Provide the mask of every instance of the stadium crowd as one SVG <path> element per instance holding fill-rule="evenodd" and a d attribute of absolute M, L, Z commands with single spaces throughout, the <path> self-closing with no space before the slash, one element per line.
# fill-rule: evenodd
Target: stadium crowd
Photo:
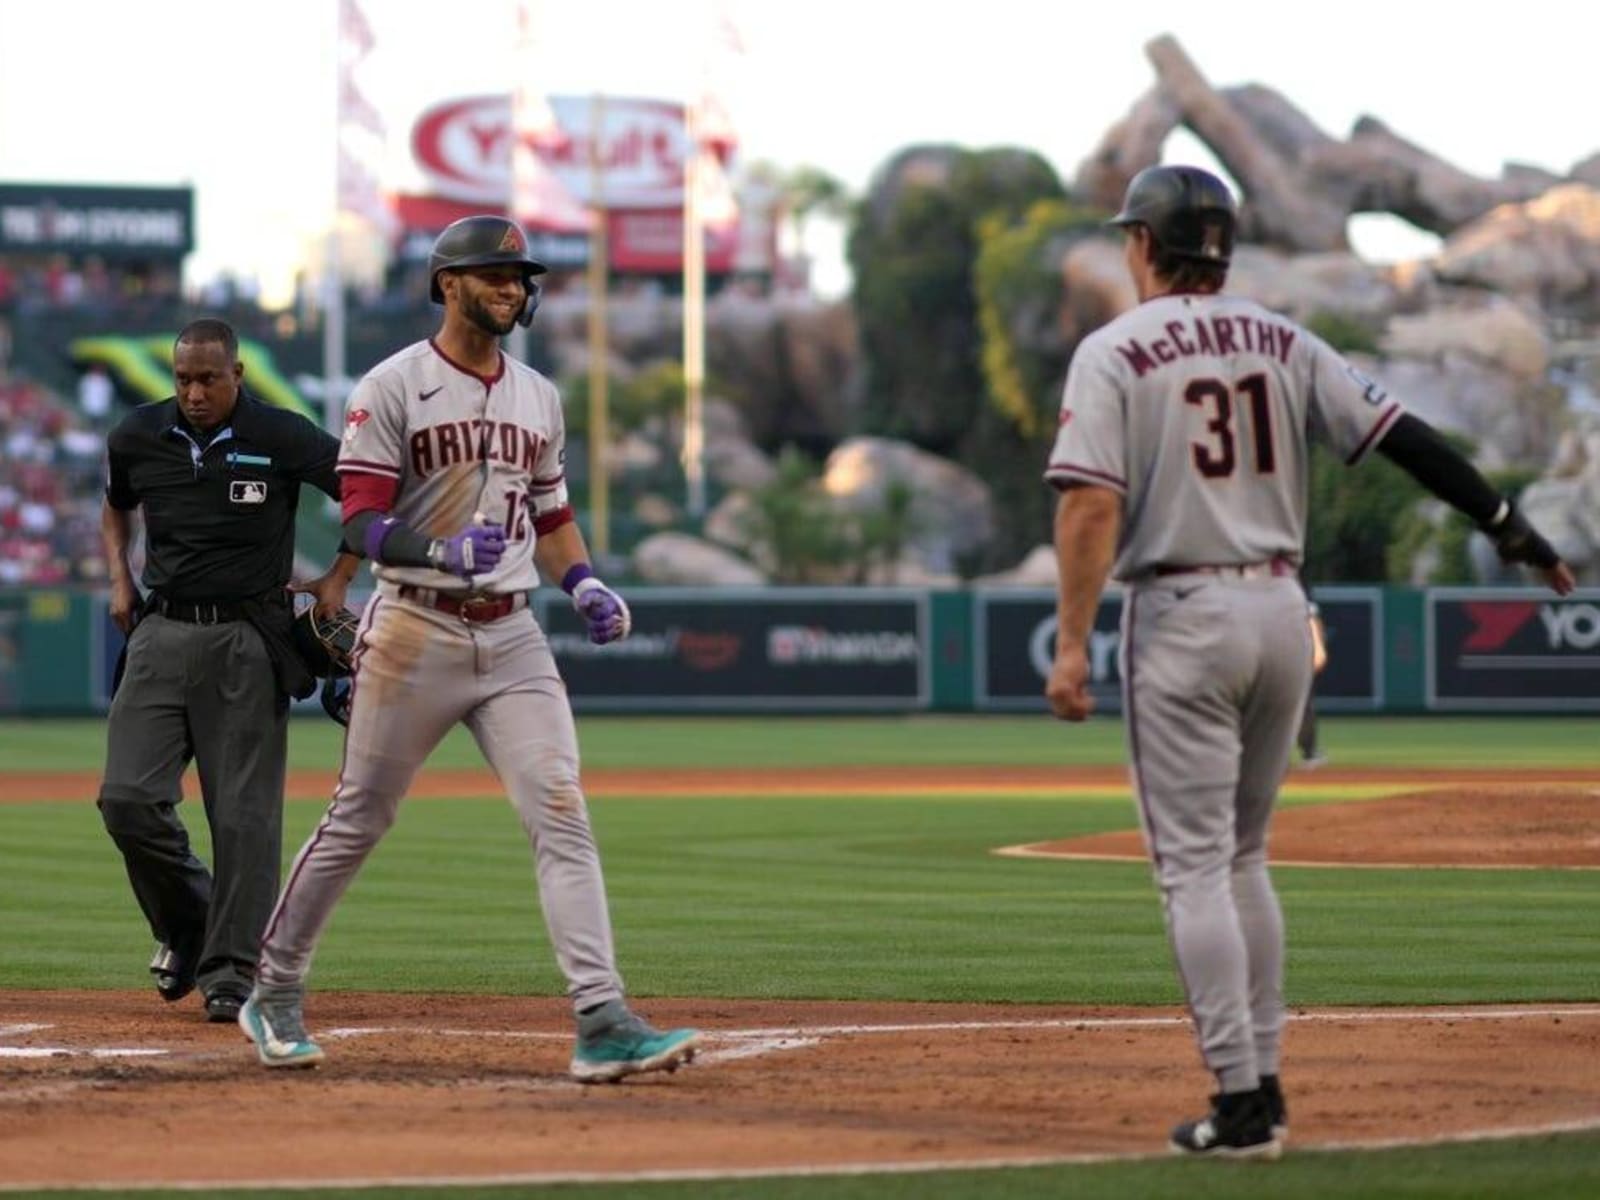
<path fill-rule="evenodd" d="M 71 403 L 32 382 L 0 376 L 0 574 L 0 586 L 43 585 L 103 581 L 105 566 L 99 538 L 99 514 L 105 426 L 76 411 Z"/>
<path fill-rule="evenodd" d="M 25 314 L 64 309 L 104 314 L 170 305 L 181 299 L 181 279 L 175 266 L 109 263 L 92 255 L 78 262 L 59 255 L 0 258 L 0 314 L 15 313 Z"/>

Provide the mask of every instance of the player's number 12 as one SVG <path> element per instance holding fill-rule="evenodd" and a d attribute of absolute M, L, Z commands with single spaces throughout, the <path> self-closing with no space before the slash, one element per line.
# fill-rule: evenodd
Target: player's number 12
<path fill-rule="evenodd" d="M 506 537 L 507 541 L 520 541 L 526 539 L 528 530 L 527 519 L 526 498 L 523 493 L 514 489 L 509 489 L 505 492 L 506 508 L 506 519 L 505 523 Z"/>

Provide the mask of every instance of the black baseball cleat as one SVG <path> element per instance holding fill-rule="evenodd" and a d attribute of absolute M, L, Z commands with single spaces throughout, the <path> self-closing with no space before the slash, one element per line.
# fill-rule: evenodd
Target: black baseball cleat
<path fill-rule="evenodd" d="M 218 991 L 206 997 L 205 1006 L 208 1023 L 237 1023 L 246 996 L 230 991 Z"/>
<path fill-rule="evenodd" d="M 1282 1144 L 1273 1131 L 1267 1100 L 1262 1088 L 1246 1092 L 1220 1093 L 1211 1096 L 1212 1111 L 1204 1118 L 1178 1125 L 1172 1132 L 1169 1145 L 1174 1152 L 1199 1157 L 1273 1160 L 1281 1156 Z"/>
<path fill-rule="evenodd" d="M 1288 1136 L 1287 1110 L 1279 1076 L 1262 1074 L 1260 1078 L 1261 1090 L 1267 1106 L 1269 1121 L 1273 1134 L 1282 1142 L 1287 1142 Z"/>

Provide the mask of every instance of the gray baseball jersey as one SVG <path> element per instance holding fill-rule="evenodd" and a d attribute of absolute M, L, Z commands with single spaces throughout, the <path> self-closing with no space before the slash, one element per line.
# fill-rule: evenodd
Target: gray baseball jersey
<path fill-rule="evenodd" d="M 502 355 L 501 375 L 489 381 L 452 363 L 428 340 L 412 345 L 378 364 L 361 380 L 348 401 L 338 470 L 392 478 L 400 484 L 392 514 L 429 537 L 451 537 L 469 525 L 477 514 L 505 529 L 508 545 L 495 571 L 473 577 L 473 589 L 489 593 L 526 591 L 538 583 L 534 559 L 537 520 L 568 503 L 564 472 L 565 434 L 559 393 L 549 380 L 521 362 Z M 447 590 L 462 590 L 462 580 L 428 568 L 375 566 L 379 580 Z"/>
<path fill-rule="evenodd" d="M 1167 924 L 1205 1061 L 1225 1092 L 1252 1090 L 1261 1075 L 1278 1072 L 1283 1014 L 1283 920 L 1266 867 L 1266 831 L 1311 679 L 1311 648 L 1304 596 L 1295 573 L 1304 542 L 1310 437 L 1320 437 L 1348 462 L 1360 461 L 1400 415 L 1401 407 L 1310 332 L 1248 300 L 1219 295 L 1178 294 L 1150 299 L 1085 339 L 1072 360 L 1047 479 L 1057 486 L 1100 485 L 1121 494 L 1123 519 L 1114 574 L 1128 584 L 1122 621 L 1125 730 L 1142 826 L 1165 904 Z"/>
<path fill-rule="evenodd" d="M 1111 487 L 1125 496 L 1125 517 L 1115 576 L 1124 581 L 1140 579 L 1158 566 L 1252 563 L 1279 558 L 1298 563 L 1304 542 L 1308 470 L 1307 429 L 1351 463 L 1364 456 L 1401 413 L 1400 406 L 1314 334 L 1251 301 L 1222 295 L 1184 294 L 1151 299 L 1084 339 L 1073 359 L 1060 414 L 1060 427 L 1045 478 L 1059 484 L 1074 480 Z"/>
<path fill-rule="evenodd" d="M 602 875 L 581 785 L 578 748 L 569 701 L 546 638 L 526 605 L 492 620 L 466 621 L 400 589 L 406 585 L 464 596 L 470 587 L 462 578 L 428 569 L 378 566 L 379 588 L 364 613 L 357 643 L 345 753 L 332 804 L 295 862 L 264 936 L 257 978 L 269 989 L 303 985 L 321 931 L 367 855 L 393 823 L 401 799 L 434 747 L 459 721 L 468 727 L 505 787 L 533 847 L 541 902 L 555 953 L 576 1007 L 588 1007 L 621 997 Z M 429 341 L 412 345 L 372 369 L 351 395 L 338 469 L 348 478 L 367 474 L 398 481 L 392 511 L 418 531 L 440 538 L 460 532 L 480 513 L 506 528 L 509 548 L 494 571 L 472 577 L 471 592 L 513 596 L 534 587 L 537 525 L 570 519 L 562 470 L 564 428 L 557 389 L 535 371 L 502 355 L 500 372 L 490 379 L 455 366 Z"/>

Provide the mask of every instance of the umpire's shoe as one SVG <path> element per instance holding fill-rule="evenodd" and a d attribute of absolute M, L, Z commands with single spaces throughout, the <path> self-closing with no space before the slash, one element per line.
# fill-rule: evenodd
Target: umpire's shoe
<path fill-rule="evenodd" d="M 694 1058 L 701 1034 L 693 1029 L 657 1030 L 629 1010 L 624 1002 L 618 998 L 578 1016 L 579 1035 L 569 1070 L 573 1078 L 586 1083 L 615 1082 L 630 1074 L 660 1070 L 673 1071 Z"/>
<path fill-rule="evenodd" d="M 179 1001 L 195 989 L 197 981 L 197 968 L 201 950 L 200 937 L 181 940 L 174 939 L 174 944 L 160 944 L 148 967 L 154 979 L 156 990 L 163 1000 L 169 1003 Z"/>
<path fill-rule="evenodd" d="M 230 990 L 221 990 L 206 996 L 204 1004 L 208 1023 L 230 1024 L 237 1022 L 246 996 Z"/>
<path fill-rule="evenodd" d="M 238 1016 L 238 1024 L 250 1041 L 255 1044 L 260 1062 L 269 1067 L 312 1067 L 324 1060 L 323 1051 L 309 1036 L 305 1028 L 302 1012 L 302 995 L 299 991 L 283 992 L 263 992 L 259 984 L 243 1005 Z"/>
<path fill-rule="evenodd" d="M 1235 1159 L 1253 1158 L 1267 1160 L 1280 1158 L 1283 1145 L 1274 1132 L 1267 1099 L 1260 1087 L 1247 1092 L 1221 1093 L 1211 1096 L 1212 1110 L 1206 1117 L 1179 1125 L 1173 1130 L 1169 1145 L 1174 1152 L 1193 1156 Z"/>

